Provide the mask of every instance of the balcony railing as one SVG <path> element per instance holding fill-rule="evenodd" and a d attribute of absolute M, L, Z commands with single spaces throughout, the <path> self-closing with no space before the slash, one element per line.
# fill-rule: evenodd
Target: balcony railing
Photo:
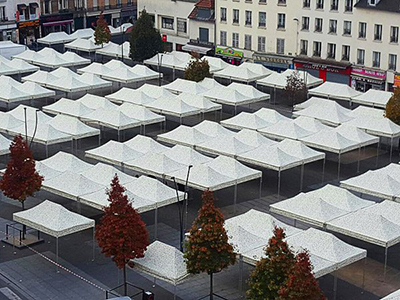
<path fill-rule="evenodd" d="M 86 10 L 84 7 L 80 8 L 75 8 L 75 10 L 79 10 L 94 11 L 109 10 L 122 8 L 129 7 L 133 6 L 133 1 L 131 1 L 127 3 L 118 3 L 113 5 L 95 6 L 90 8 L 86 8 Z"/>
<path fill-rule="evenodd" d="M 364 65 L 364 59 L 362 59 L 358 58 L 357 60 L 357 64 L 360 65 Z"/>
<path fill-rule="evenodd" d="M 319 51 L 314 51 L 313 54 L 313 56 L 317 57 L 321 57 L 321 52 Z"/>
<path fill-rule="evenodd" d="M 396 68 L 396 64 L 390 63 L 389 66 L 389 70 L 394 70 L 395 72 Z"/>
<path fill-rule="evenodd" d="M 345 61 L 349 61 L 349 55 L 342 55 L 342 60 Z"/>
<path fill-rule="evenodd" d="M 335 53 L 329 52 L 328 51 L 327 58 L 330 59 L 335 59 Z"/>

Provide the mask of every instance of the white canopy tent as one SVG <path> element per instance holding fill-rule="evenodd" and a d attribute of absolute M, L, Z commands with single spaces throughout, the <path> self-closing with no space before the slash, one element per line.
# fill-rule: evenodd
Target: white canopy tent
<path fill-rule="evenodd" d="M 74 32 L 70 34 L 66 34 L 68 33 L 62 31 L 60 32 L 52 32 L 48 34 L 44 37 L 37 40 L 38 43 L 49 45 L 49 46 L 55 44 L 62 44 L 67 43 L 73 41 L 77 39 L 88 39 L 92 37 L 93 37 L 94 31 L 94 30 L 90 28 L 85 28 L 87 29 L 79 29 Z"/>
<path fill-rule="evenodd" d="M 227 86 L 232 89 L 233 89 L 242 94 L 252 99 L 258 99 L 258 101 L 270 100 L 270 95 L 262 92 L 258 90 L 254 87 L 252 85 L 248 85 L 241 83 L 233 82 Z"/>
<path fill-rule="evenodd" d="M 213 138 L 192 127 L 191 127 L 185 125 L 181 125 L 174 130 L 158 135 L 157 140 L 173 145 L 177 144 L 186 146 L 190 147 L 194 147 L 195 145 L 200 144 Z"/>
<path fill-rule="evenodd" d="M 303 71 L 295 70 L 288 69 L 282 73 L 273 73 L 270 75 L 257 81 L 257 85 L 265 86 L 278 89 L 285 89 L 287 85 L 289 76 L 292 76 L 292 74 L 297 74 L 298 78 L 302 80 L 305 85 L 310 88 L 317 86 L 323 83 L 323 80 L 319 78 L 313 76 L 307 72 Z"/>
<path fill-rule="evenodd" d="M 137 89 L 133 89 L 125 87 L 120 88 L 118 91 L 106 96 L 105 95 L 106 99 L 118 104 L 126 103 L 130 103 L 132 104 L 145 106 L 150 103 L 155 101 L 158 98 L 148 96 L 146 93 Z M 172 97 L 172 93 L 171 95 L 168 97 Z"/>
<path fill-rule="evenodd" d="M 339 83 L 327 81 L 321 85 L 313 89 L 309 90 L 309 95 L 327 98 L 333 100 L 342 100 L 351 102 L 353 97 L 356 97 L 362 95 L 362 93 L 357 91 L 346 84 Z"/>
<path fill-rule="evenodd" d="M 64 46 L 66 49 L 70 49 L 78 51 L 88 52 L 89 53 L 94 52 L 102 47 L 101 45 L 96 45 L 93 39 L 87 39 L 79 38 L 69 43 L 64 45 Z"/>
<path fill-rule="evenodd" d="M 222 126 L 229 128 L 237 130 L 246 129 L 258 130 L 272 125 L 282 120 L 290 120 L 290 118 L 284 116 L 275 110 L 267 108 L 262 108 L 257 111 L 253 113 L 242 112 L 238 114 L 238 115 L 220 122 Z"/>
<path fill-rule="evenodd" d="M 179 78 L 177 79 L 176 79 L 172 82 L 163 86 L 163 87 L 172 92 L 176 94 L 179 94 L 184 92 L 187 93 L 196 95 L 201 94 L 207 91 L 208 89 L 199 83 L 194 81 Z"/>
<path fill-rule="evenodd" d="M 88 138 L 86 137 L 99 136 L 100 134 L 100 130 L 86 125 L 78 119 L 74 117 L 63 115 L 56 115 L 52 120 L 47 123 L 59 131 L 60 131 L 70 135 L 75 139 Z"/>
<path fill-rule="evenodd" d="M 331 108 L 335 109 L 335 105 L 336 106 L 340 109 L 342 106 L 335 102 L 324 98 L 313 96 L 301 103 L 294 105 L 294 110 L 301 110 L 309 107 L 313 105 L 322 105 Z M 348 112 L 349 110 L 350 109 L 346 109 L 342 111 L 344 112 Z"/>
<path fill-rule="evenodd" d="M 358 176 L 347 179 L 348 180 L 341 181 L 340 185 L 345 188 L 362 194 L 365 194 L 380 198 L 385 199 L 396 201 L 400 200 L 400 180 L 398 179 L 400 174 L 400 165 L 392 163 L 382 168 L 375 170 L 370 170 Z"/>
<path fill-rule="evenodd" d="M 144 93 L 148 96 L 152 98 L 156 98 L 157 99 L 163 97 L 172 97 L 173 95 L 174 94 L 162 87 L 151 85 L 146 83 L 137 89 L 136 90 Z"/>
<path fill-rule="evenodd" d="M 94 257 L 94 248 L 95 250 L 94 235 L 95 221 L 70 211 L 65 208 L 62 205 L 46 200 L 45 201 L 30 209 L 13 214 L 13 220 L 56 238 L 56 262 L 58 263 L 59 250 L 58 243 L 59 238 L 67 235 L 93 228 L 93 259 Z"/>
<path fill-rule="evenodd" d="M 351 102 L 357 103 L 363 105 L 381 108 L 386 108 L 386 105 L 390 98 L 392 97 L 393 93 L 391 92 L 384 91 L 372 89 L 369 89 L 368 91 L 360 95 L 351 98 Z"/>
<path fill-rule="evenodd" d="M 260 64 L 245 62 L 238 66 L 230 65 L 225 68 L 224 70 L 218 71 L 214 73 L 214 77 L 228 79 L 231 81 L 233 80 L 247 83 L 255 81 L 271 75 L 273 72 Z"/>
<path fill-rule="evenodd" d="M 383 298 L 380 299 L 382 300 L 399 300 L 400 298 L 400 290 L 397 290 Z"/>
<path fill-rule="evenodd" d="M 189 94 L 184 92 L 185 93 L 178 94 L 177 99 L 181 100 L 188 105 L 195 107 L 201 110 L 201 113 L 206 113 L 219 110 L 222 110 L 222 105 L 213 102 L 204 97 L 205 96 Z"/>
<path fill-rule="evenodd" d="M 40 174 L 40 168 L 43 167 L 48 169 L 52 169 L 57 171 L 61 173 L 66 171 L 71 172 L 75 172 L 80 173 L 92 167 L 91 164 L 85 162 L 72 154 L 61 151 L 46 159 L 37 162 L 40 166 L 38 170 Z"/>
<path fill-rule="evenodd" d="M 34 72 L 39 70 L 39 67 L 30 64 L 22 60 L 18 59 L 9 60 L 1 56 L 0 57 L 0 75 L 14 75 L 18 74 Z"/>
<path fill-rule="evenodd" d="M 375 202 L 361 199 L 345 189 L 328 184 L 319 189 L 305 193 L 301 193 L 296 196 L 270 205 L 270 212 L 290 218 L 295 221 L 299 221 L 322 228 L 326 228 L 326 223 L 339 217 L 369 206 L 375 204 Z"/>
<path fill-rule="evenodd" d="M 400 242 L 400 223 L 396 216 L 400 211 L 400 204 L 390 201 L 384 201 L 384 202 L 370 206 L 366 208 L 347 214 L 343 216 L 327 222 L 326 229 L 336 232 L 370 243 L 386 248 L 385 249 L 384 276 L 386 274 L 386 270 L 388 253 L 388 248 Z"/>
<path fill-rule="evenodd" d="M 2 135 L 0 133 L 0 156 L 5 155 L 10 153 L 9 147 L 10 147 L 12 141 L 8 139 Z"/>
<path fill-rule="evenodd" d="M 145 126 L 147 125 L 164 122 L 166 119 L 165 117 L 155 113 L 143 106 L 140 106 L 128 103 L 124 103 L 120 106 L 119 107 L 119 111 L 130 118 L 140 121 L 144 129 L 143 134 L 145 134 Z"/>

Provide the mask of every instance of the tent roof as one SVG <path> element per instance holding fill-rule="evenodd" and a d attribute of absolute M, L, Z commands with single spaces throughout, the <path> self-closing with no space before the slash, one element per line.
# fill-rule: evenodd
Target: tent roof
<path fill-rule="evenodd" d="M 139 81 L 142 81 L 143 79 L 140 75 L 125 67 L 121 67 L 115 69 L 108 73 L 102 75 L 103 78 L 113 81 L 125 83 L 131 83 Z"/>
<path fill-rule="evenodd" d="M 65 48 L 73 49 L 75 50 L 87 52 L 93 52 L 101 48 L 101 45 L 96 45 L 92 39 L 77 38 L 77 39 L 67 44 L 65 44 Z"/>
<path fill-rule="evenodd" d="M 166 89 L 165 88 L 145 83 L 140 87 L 136 90 L 143 92 L 152 98 L 158 98 L 162 97 L 169 98 L 173 96 L 173 93 L 172 93 Z"/>
<path fill-rule="evenodd" d="M 6 132 L 11 129 L 18 127 L 24 124 L 24 121 L 21 120 L 8 113 L 1 112 L 0 115 L 0 125 L 1 131 Z"/>
<path fill-rule="evenodd" d="M 76 71 L 80 74 L 87 73 L 97 74 L 96 75 L 102 76 L 103 74 L 107 74 L 111 72 L 112 70 L 112 69 L 102 64 L 97 62 L 94 62 L 89 65 L 79 69 Z"/>
<path fill-rule="evenodd" d="M 219 82 L 212 78 L 205 77 L 202 81 L 199 82 L 199 86 L 200 85 L 204 87 L 208 90 L 213 88 L 215 87 L 219 87 L 223 86 L 223 85 L 219 83 Z"/>
<path fill-rule="evenodd" d="M 400 298 L 400 289 L 390 294 L 385 297 L 380 299 L 381 300 L 399 300 Z"/>
<path fill-rule="evenodd" d="M 49 124 L 47 123 L 38 123 L 36 127 L 36 122 L 32 120 L 28 120 L 27 131 L 28 140 L 31 140 L 34 136 L 34 142 L 48 145 L 66 142 L 72 140 L 72 136 L 58 130 Z M 24 135 L 26 132 L 26 128 L 25 124 L 18 127 L 8 130 L 9 134 L 14 135 Z"/>
<path fill-rule="evenodd" d="M 380 169 L 367 171 L 367 172 L 358 176 L 350 178 L 341 182 L 341 186 L 344 188 L 382 198 L 391 200 L 400 197 L 400 181 L 397 179 L 399 175 L 400 169 L 400 165 L 393 163 L 389 165 Z"/>
<path fill-rule="evenodd" d="M 261 134 L 253 130 L 245 129 L 240 130 L 235 136 L 238 140 L 250 146 L 257 147 L 264 145 L 271 145 L 276 143 L 270 139 L 267 138 Z"/>
<path fill-rule="evenodd" d="M 379 138 L 371 135 L 360 129 L 354 126 L 345 123 L 334 129 L 336 130 L 335 131 L 339 133 L 346 138 L 356 141 L 362 145 L 362 146 L 366 146 L 377 143 L 379 142 Z"/>
<path fill-rule="evenodd" d="M 32 99 L 40 98 L 49 97 L 55 96 L 56 93 L 53 91 L 45 88 L 34 82 L 24 82 L 21 86 L 21 90 L 22 90 L 30 95 L 31 95 Z"/>
<path fill-rule="evenodd" d="M 0 155 L 4 155 L 10 153 L 10 152 L 9 148 L 12 141 L 8 139 L 2 135 L 0 133 Z"/>
<path fill-rule="evenodd" d="M 94 136 L 98 136 L 100 134 L 100 130 L 86 125 L 78 119 L 74 117 L 65 115 L 56 115 L 53 119 L 49 121 L 48 125 L 49 124 L 56 129 L 67 134 L 72 135 L 76 139 Z"/>
<path fill-rule="evenodd" d="M 327 129 L 301 139 L 302 142 L 311 147 L 335 153 L 344 153 L 353 150 L 357 149 L 363 145 L 360 142 L 346 138 L 345 136 L 338 132 L 334 129 Z"/>
<path fill-rule="evenodd" d="M 112 83 L 101 78 L 98 75 L 89 73 L 85 73 L 81 75 L 80 75 L 79 79 L 84 82 L 88 84 L 93 88 L 98 88 L 111 87 L 112 85 Z"/>
<path fill-rule="evenodd" d="M 120 111 L 125 115 L 129 117 L 140 121 L 142 125 L 146 125 L 156 123 L 163 122 L 165 121 L 165 117 L 155 113 L 151 111 L 145 107 L 132 104 L 128 103 L 124 103 L 120 106 L 119 107 L 119 111 Z"/>
<path fill-rule="evenodd" d="M 123 103 L 125 102 L 134 104 L 139 105 L 146 105 L 156 100 L 156 98 L 151 97 L 146 94 L 145 92 L 125 87 L 122 87 L 120 90 L 104 97 L 116 103 Z"/>
<path fill-rule="evenodd" d="M 200 95 L 195 95 L 187 93 L 183 92 L 185 93 L 178 94 L 177 99 L 181 100 L 185 103 L 193 107 L 200 109 L 202 113 L 205 113 L 213 111 L 222 109 L 222 105 L 213 102 Z"/>
<path fill-rule="evenodd" d="M 44 106 L 42 109 L 45 112 L 52 114 L 61 114 L 70 116 L 79 117 L 79 118 L 89 114 L 94 111 L 94 110 L 88 107 L 80 102 L 72 100 L 65 98 L 61 98 L 56 102 L 52 104 Z"/>
<path fill-rule="evenodd" d="M 370 106 L 382 108 L 386 108 L 386 105 L 390 98 L 392 97 L 393 93 L 391 92 L 384 91 L 372 89 L 369 89 L 368 91 L 360 95 L 351 98 L 352 102 Z"/>
<path fill-rule="evenodd" d="M 281 140 L 286 138 L 289 139 L 298 140 L 304 138 L 317 132 L 310 131 L 296 124 L 295 120 L 281 120 L 276 123 L 271 125 L 264 128 L 257 130 L 264 135 L 270 138 L 277 139 Z"/>
<path fill-rule="evenodd" d="M 260 64 L 245 62 L 240 65 L 241 66 L 236 66 L 230 65 L 220 71 L 214 73 L 214 77 L 227 78 L 239 81 L 248 82 L 254 81 L 265 77 L 273 73 L 273 72 Z"/>
<path fill-rule="evenodd" d="M 233 88 L 222 86 L 224 87 L 215 87 L 203 93 L 203 95 L 213 101 L 221 104 L 230 105 L 242 105 L 257 102 L 266 99 L 260 99 L 252 97 L 247 96 L 239 92 Z"/>
<path fill-rule="evenodd" d="M 212 161 L 210 157 L 203 155 L 189 147 L 184 146 L 180 145 L 176 145 L 163 153 L 170 158 L 174 160 L 182 163 L 186 165 L 195 165 L 204 163 Z"/>
<path fill-rule="evenodd" d="M 352 98 L 361 95 L 362 93 L 357 91 L 346 84 L 337 83 L 328 81 L 326 81 L 321 85 L 317 87 L 310 90 L 309 91 L 309 95 L 318 96 L 319 96 L 331 99 L 351 101 Z"/>
<path fill-rule="evenodd" d="M 145 257 L 133 260 L 135 264 L 134 267 L 149 275 L 172 284 L 177 285 L 190 275 L 186 271 L 186 264 L 182 252 L 175 248 L 159 241 L 155 241 L 147 247 L 146 253 Z"/>
<path fill-rule="evenodd" d="M 79 196 L 101 190 L 105 190 L 106 186 L 99 184 L 80 174 L 74 173 L 75 172 L 66 171 L 57 176 L 52 178 L 45 181 L 43 185 L 43 189 L 53 193 L 60 196 L 73 200 L 78 201 Z"/>
<path fill-rule="evenodd" d="M 60 237 L 95 227 L 95 221 L 68 210 L 61 205 L 47 200 L 30 209 L 13 214 L 13 220 L 52 236 L 56 237 Z"/>
<path fill-rule="evenodd" d="M 343 123 L 354 119 L 353 115 L 352 115 L 351 111 L 337 104 L 332 105 L 328 105 L 324 101 L 323 104 L 313 104 L 306 108 L 295 112 L 293 114 L 295 117 L 300 116 L 315 118 L 323 123 L 328 125 L 337 126 Z"/>
<path fill-rule="evenodd" d="M 192 147 L 195 145 L 200 144 L 213 138 L 212 137 L 194 128 L 184 125 L 180 125 L 180 126 L 171 131 L 158 135 L 157 138 L 159 140 L 171 144 L 180 144 L 186 146 Z"/>
<path fill-rule="evenodd" d="M 400 126 L 396 124 L 387 118 L 375 118 L 371 116 L 362 116 L 362 115 L 346 123 L 352 125 L 364 130 L 368 133 L 373 135 L 392 138 L 400 136 Z"/>
<path fill-rule="evenodd" d="M 336 232 L 374 244 L 384 247 L 389 247 L 400 242 L 400 223 L 395 223 L 389 220 L 383 215 L 373 212 L 373 209 L 363 209 L 343 216 L 328 222 L 326 228 L 329 230 Z"/>
<path fill-rule="evenodd" d="M 185 79 L 177 78 L 172 82 L 163 86 L 165 88 L 173 92 L 180 93 L 184 92 L 196 95 L 201 94 L 209 90 L 205 87 L 194 81 L 186 80 Z"/>
<path fill-rule="evenodd" d="M 175 96 L 171 98 L 159 98 L 152 102 L 146 104 L 146 107 L 155 112 L 163 114 L 175 116 L 179 117 L 183 117 L 200 114 L 201 110 L 198 108 L 190 105 L 181 100 Z"/>
<path fill-rule="evenodd" d="M 240 154 L 254 149 L 255 147 L 247 144 L 239 140 L 236 136 L 232 135 L 233 136 L 227 136 L 222 139 L 219 137 L 214 138 L 204 142 L 198 145 L 196 145 L 196 149 L 200 150 L 200 151 L 215 155 L 224 155 L 234 157 Z"/>
<path fill-rule="evenodd" d="M 266 93 L 264 93 L 255 88 L 254 86 L 241 83 L 234 82 L 228 85 L 229 88 L 234 89 L 238 92 L 246 96 L 247 97 L 254 99 L 258 99 L 259 101 L 266 100 L 270 99 L 270 95 Z"/>
<path fill-rule="evenodd" d="M 163 145 L 153 139 L 153 138 L 142 135 L 136 135 L 135 137 L 129 140 L 124 142 L 123 144 L 139 152 L 144 153 L 160 153 L 170 149 L 170 148 Z"/>
<path fill-rule="evenodd" d="M 317 86 L 323 83 L 323 79 L 319 78 L 316 77 L 310 74 L 309 72 L 300 70 L 286 69 L 282 74 L 289 76 L 293 74 L 293 73 L 297 73 L 299 77 L 300 78 L 305 82 L 308 88 L 310 88 L 316 86 Z"/>
<path fill-rule="evenodd" d="M 76 100 L 75 101 L 83 104 L 88 107 L 92 109 L 104 108 L 112 110 L 117 109 L 118 109 L 118 105 L 116 105 L 110 102 L 110 101 L 103 97 L 91 94 L 85 94 L 84 96 Z"/>
<path fill-rule="evenodd" d="M 233 135 L 236 134 L 232 131 L 225 128 L 219 124 L 219 123 L 207 120 L 205 120 L 200 123 L 192 127 L 193 128 L 211 137 L 214 137 L 226 135 Z"/>
<path fill-rule="evenodd" d="M 91 164 L 85 162 L 72 154 L 60 151 L 54 155 L 46 159 L 40 161 L 40 163 L 54 170 L 61 172 L 69 171 L 70 172 L 82 172 L 92 167 Z"/>
<path fill-rule="evenodd" d="M 118 130 L 123 130 L 125 129 L 137 127 L 141 125 L 140 121 L 129 117 L 122 112 L 118 110 L 111 110 L 104 108 L 99 108 L 94 111 L 86 115 L 84 115 L 82 119 L 89 123 L 97 123 L 103 126 L 111 128 Z"/>
<path fill-rule="evenodd" d="M 109 186 L 111 182 L 115 175 L 118 175 L 119 182 L 124 186 L 127 184 L 136 180 L 136 178 L 128 175 L 120 171 L 114 167 L 106 164 L 101 163 L 97 163 L 97 164 L 86 170 L 80 174 L 84 176 L 92 181 L 105 186 Z"/>
<path fill-rule="evenodd" d="M 286 139 L 275 145 L 280 149 L 284 151 L 288 154 L 294 157 L 300 158 L 303 162 L 303 163 L 307 163 L 323 159 L 325 158 L 325 154 L 321 152 L 312 149 L 308 147 L 301 142 L 288 139 Z"/>
<path fill-rule="evenodd" d="M 62 31 L 60 32 L 52 32 L 48 34 L 44 37 L 37 40 L 38 43 L 47 44 L 47 45 L 58 44 L 68 42 L 74 39 L 74 38 L 67 34 L 66 32 Z"/>
<path fill-rule="evenodd" d="M 239 130 L 247 128 L 247 129 L 258 130 L 269 126 L 273 124 L 262 118 L 258 116 L 253 113 L 244 112 L 240 112 L 239 114 L 231 118 L 222 121 L 219 123 L 225 127 L 234 129 Z"/>
<path fill-rule="evenodd" d="M 137 158 L 142 156 L 144 153 L 138 151 L 133 149 L 125 144 L 110 140 L 105 144 L 93 149 L 85 151 L 85 156 L 91 158 L 101 161 L 110 163 L 116 165 L 122 165 L 123 162 Z"/>
<path fill-rule="evenodd" d="M 85 28 L 83 29 L 79 29 L 74 32 L 68 36 L 72 37 L 70 38 L 78 39 L 76 38 L 84 39 L 88 39 L 94 36 L 94 30 L 91 28 Z"/>
<path fill-rule="evenodd" d="M 292 219 L 301 221 L 315 226 L 322 227 L 326 226 L 326 222 L 349 213 L 366 207 L 374 204 L 374 202 L 362 199 L 356 196 L 344 189 L 331 185 L 327 185 L 320 189 L 305 193 L 301 193 L 296 196 L 286 200 L 276 203 L 270 205 L 270 211 L 274 213 L 288 217 Z"/>
<path fill-rule="evenodd" d="M 320 105 L 334 107 L 336 106 L 340 108 L 344 108 L 343 106 L 334 101 L 328 100 L 329 99 L 313 96 L 301 103 L 297 104 L 294 106 L 294 110 L 299 110 L 307 108 L 313 105 Z"/>

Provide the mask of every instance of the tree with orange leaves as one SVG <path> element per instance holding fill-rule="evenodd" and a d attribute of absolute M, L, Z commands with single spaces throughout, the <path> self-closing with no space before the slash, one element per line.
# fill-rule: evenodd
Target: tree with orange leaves
<path fill-rule="evenodd" d="M 265 250 L 265 258 L 263 258 L 257 262 L 256 267 L 251 274 L 248 282 L 249 288 L 247 292 L 247 299 L 252 300 L 276 300 L 279 296 L 278 292 L 284 284 L 288 278 L 291 270 L 296 262 L 295 257 L 288 245 L 284 240 L 286 236 L 282 228 L 275 227 L 273 236 L 269 240 L 268 244 Z"/>
<path fill-rule="evenodd" d="M 149 243 L 147 229 L 138 212 L 133 207 L 126 194 L 124 194 L 125 189 L 119 182 L 118 176 L 116 174 L 111 183 L 111 188 L 107 191 L 109 206 L 104 208 L 105 213 L 96 229 L 96 238 L 100 247 L 105 255 L 112 258 L 118 268 L 123 269 L 124 279 L 124 294 L 127 295 L 126 265 L 133 266 L 133 259 L 143 257 Z"/>
<path fill-rule="evenodd" d="M 285 284 L 279 291 L 279 296 L 278 300 L 326 300 L 326 298 L 321 291 L 317 281 L 314 276 L 312 272 L 312 264 L 311 266 L 309 255 L 307 251 L 297 253 L 296 258 L 296 263 L 292 268 L 291 273 Z"/>
<path fill-rule="evenodd" d="M 205 272 L 210 275 L 210 299 L 212 300 L 214 295 L 213 290 L 213 274 L 221 271 L 236 262 L 236 256 L 233 250 L 233 246 L 228 241 L 228 237 L 224 227 L 224 218 L 222 212 L 214 206 L 214 200 L 213 193 L 208 190 L 203 192 L 203 204 L 193 224 L 187 241 L 185 244 L 185 251 L 184 255 L 188 272 L 194 274 Z"/>
<path fill-rule="evenodd" d="M 102 45 L 109 42 L 111 38 L 111 33 L 106 20 L 105 19 L 103 13 L 101 12 L 98 19 L 97 18 L 96 26 L 94 34 L 95 42 L 96 45 Z"/>
<path fill-rule="evenodd" d="M 39 175 L 35 168 L 35 161 L 32 153 L 27 144 L 19 134 L 14 139 L 10 146 L 10 161 L 8 162 L 6 170 L 0 182 L 0 188 L 4 195 L 12 199 L 18 200 L 21 204 L 23 210 L 25 200 L 36 192 L 39 191 L 42 185 L 43 177 Z"/>

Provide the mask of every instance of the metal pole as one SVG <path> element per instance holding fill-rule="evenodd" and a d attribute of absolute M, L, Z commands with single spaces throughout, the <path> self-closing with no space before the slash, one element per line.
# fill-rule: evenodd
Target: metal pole
<path fill-rule="evenodd" d="M 363 269 L 363 278 L 362 287 L 363 291 L 362 294 L 365 290 L 365 272 L 366 264 L 367 260 L 365 259 L 367 259 L 365 256 L 364 260 Z"/>
<path fill-rule="evenodd" d="M 301 172 L 300 187 L 300 191 L 304 190 L 303 189 L 303 185 L 304 173 L 304 161 L 301 166 Z"/>
<path fill-rule="evenodd" d="M 390 153 L 390 163 L 392 161 L 392 157 L 393 147 L 393 135 L 391 138 Z"/>
<path fill-rule="evenodd" d="M 242 292 L 243 288 L 243 258 L 241 254 L 239 257 L 239 267 L 240 271 L 238 272 L 240 272 L 239 277 L 239 291 Z"/>
<path fill-rule="evenodd" d="M 236 209 L 237 197 L 237 183 L 235 183 L 234 190 L 234 213 L 236 213 Z"/>
<path fill-rule="evenodd" d="M 93 245 L 92 252 L 93 250 L 92 257 L 92 261 L 95 261 L 95 227 L 93 227 L 93 238 L 92 236 L 93 240 L 92 239 L 93 243 Z"/>
<path fill-rule="evenodd" d="M 57 273 L 59 273 L 59 268 L 58 270 L 59 266 L 58 268 L 59 262 L 59 251 L 58 246 L 59 248 L 58 241 L 58 237 L 56 237 L 56 257 L 57 269 Z"/>
<path fill-rule="evenodd" d="M 360 166 L 361 152 L 361 145 L 358 150 L 358 158 L 357 169 L 357 173 L 361 172 L 360 171 Z"/>
<path fill-rule="evenodd" d="M 322 176 L 322 183 L 324 183 L 325 168 L 326 161 L 326 157 L 324 157 L 323 161 Z"/>
<path fill-rule="evenodd" d="M 388 247 L 386 244 L 385 250 L 385 254 L 384 269 L 384 282 L 386 279 L 387 266 L 388 252 Z"/>
<path fill-rule="evenodd" d="M 24 107 L 24 111 L 25 127 L 25 132 L 26 142 L 28 145 L 28 141 L 27 130 L 28 130 L 27 127 L 27 109 L 28 108 Z"/>
<path fill-rule="evenodd" d="M 261 200 L 262 196 L 262 175 L 260 178 L 259 193 L 259 197 Z"/>
<path fill-rule="evenodd" d="M 378 167 L 378 163 L 379 153 L 380 140 L 378 140 L 377 148 L 376 157 L 376 167 Z"/>
<path fill-rule="evenodd" d="M 334 271 L 334 288 L 333 286 L 334 291 L 334 295 L 333 299 L 336 300 L 337 296 L 337 273 L 338 272 Z"/>
<path fill-rule="evenodd" d="M 278 174 L 278 201 L 280 198 L 280 191 L 281 177 L 281 172 L 279 169 Z"/>
<path fill-rule="evenodd" d="M 340 174 L 341 160 L 341 154 L 339 151 L 338 160 L 338 180 L 340 180 Z"/>
<path fill-rule="evenodd" d="M 155 238 L 153 239 L 157 240 L 157 235 L 158 233 L 157 231 L 158 227 L 157 229 L 158 225 L 158 209 L 156 206 L 155 213 L 155 225 L 154 234 Z"/>

